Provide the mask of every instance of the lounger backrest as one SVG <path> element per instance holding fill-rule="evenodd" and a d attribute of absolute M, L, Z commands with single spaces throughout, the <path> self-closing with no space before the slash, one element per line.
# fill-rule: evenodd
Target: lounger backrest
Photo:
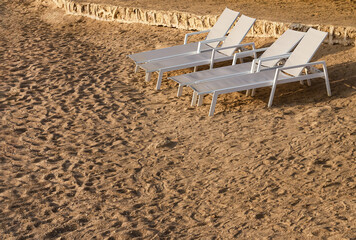
<path fill-rule="evenodd" d="M 305 64 L 309 62 L 323 41 L 327 35 L 327 33 L 310 28 L 305 35 L 293 52 L 286 62 L 284 66 L 286 67 L 291 66 Z M 298 68 L 289 69 L 285 70 L 285 72 L 291 75 L 296 76 L 300 75 L 303 69 L 303 67 Z"/>
<path fill-rule="evenodd" d="M 301 32 L 289 29 L 281 35 L 260 57 L 261 59 L 264 58 L 275 56 L 288 53 L 289 52 L 299 43 L 305 34 L 305 32 Z M 263 62 L 262 65 L 268 67 L 272 67 L 276 65 L 281 59 L 275 59 L 277 60 L 272 60 Z"/>
<path fill-rule="evenodd" d="M 209 33 L 206 38 L 206 40 L 214 39 L 224 37 L 235 21 L 239 15 L 239 12 L 234 11 L 227 8 L 225 8 L 225 9 L 211 29 Z M 214 48 L 218 46 L 219 42 L 215 42 L 207 44 L 208 45 Z"/>
<path fill-rule="evenodd" d="M 236 45 L 240 44 L 250 29 L 253 25 L 256 19 L 248 17 L 242 14 L 238 21 L 228 35 L 221 47 L 227 47 Z M 236 48 L 229 48 L 231 49 L 227 49 L 219 51 L 219 52 L 224 54 L 228 56 L 230 56 L 235 52 Z"/>

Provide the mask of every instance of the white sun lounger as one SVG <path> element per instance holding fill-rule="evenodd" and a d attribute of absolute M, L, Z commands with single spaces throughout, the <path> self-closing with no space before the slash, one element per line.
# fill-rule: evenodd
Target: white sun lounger
<path fill-rule="evenodd" d="M 218 96 L 222 94 L 258 88 L 265 87 L 272 87 L 271 93 L 269 98 L 268 107 L 272 105 L 274 95 L 277 85 L 287 83 L 298 81 L 309 80 L 313 78 L 324 78 L 328 96 L 331 96 L 331 93 L 326 64 L 325 61 L 321 61 L 309 63 L 309 62 L 327 35 L 327 33 L 310 28 L 293 52 L 287 60 L 283 67 L 242 75 L 223 77 L 213 81 L 202 82 L 190 85 L 190 86 L 194 91 L 192 102 L 192 106 L 196 104 L 197 97 L 199 96 L 198 106 L 202 104 L 203 95 L 208 94 L 213 94 L 209 115 L 209 116 L 213 116 Z M 316 65 L 323 65 L 323 71 L 320 71 L 314 67 Z M 303 75 L 302 73 L 306 68 L 312 71 L 309 75 L 306 70 Z"/>
<path fill-rule="evenodd" d="M 216 62 L 224 61 L 233 59 L 233 55 L 236 49 L 245 47 L 251 45 L 254 50 L 254 43 L 240 44 L 254 23 L 256 19 L 242 15 L 222 44 L 221 47 L 215 48 L 211 51 L 200 52 L 201 46 L 199 42 L 197 53 L 188 55 L 178 56 L 156 61 L 152 61 L 139 66 L 146 71 L 146 81 L 150 81 L 151 73 L 154 72 L 158 72 L 158 77 L 156 89 L 159 90 L 161 85 L 162 77 L 164 72 L 193 67 L 209 64 Z M 214 38 L 213 40 L 205 42 L 217 42 Z"/>
<path fill-rule="evenodd" d="M 188 43 L 188 37 L 194 35 L 204 33 L 208 33 L 208 34 L 205 40 L 220 39 L 224 37 L 233 24 L 237 18 L 240 13 L 226 8 L 225 9 L 211 29 L 203 31 L 189 33 L 185 35 L 184 45 L 179 45 L 166 48 L 159 49 L 138 53 L 130 55 L 129 56 L 136 64 L 136 72 L 139 65 L 143 63 L 153 61 L 151 60 L 156 60 L 168 58 L 173 56 L 182 55 L 193 53 L 197 52 L 198 42 Z M 210 49 L 218 46 L 218 41 L 205 43 L 205 41 L 200 41 L 203 43 L 201 47 L 202 50 Z"/>
<path fill-rule="evenodd" d="M 264 69 L 274 67 L 282 58 L 286 58 L 288 55 L 287 53 L 291 51 L 300 41 L 303 37 L 305 33 L 289 29 L 279 37 L 270 47 L 257 49 L 243 52 L 235 53 L 234 58 L 233 64 L 230 66 L 223 67 L 202 71 L 185 74 L 171 77 L 169 79 L 176 81 L 179 85 L 177 96 L 181 96 L 183 87 L 197 82 L 213 80 L 224 76 L 244 74 L 254 72 L 253 66 L 258 66 L 259 61 L 248 62 L 239 64 L 236 64 L 236 59 L 247 56 L 249 54 L 254 53 L 263 52 L 259 59 L 264 59 L 268 57 L 283 55 L 281 56 L 269 61 L 265 61 L 261 66 L 261 70 Z"/>

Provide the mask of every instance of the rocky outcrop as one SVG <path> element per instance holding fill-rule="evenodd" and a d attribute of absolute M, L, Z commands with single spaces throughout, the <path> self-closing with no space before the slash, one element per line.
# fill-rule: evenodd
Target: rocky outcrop
<path fill-rule="evenodd" d="M 68 0 L 52 0 L 59 8 L 65 9 L 66 13 L 71 14 L 84 16 L 100 20 L 112 21 L 116 21 L 124 23 L 137 23 L 178 28 L 188 30 L 203 30 L 211 28 L 215 23 L 218 17 L 219 16 L 207 15 L 203 16 L 184 12 L 147 10 L 133 7 L 125 7 L 88 3 L 79 3 Z M 288 28 L 305 31 L 310 27 L 330 33 L 326 41 L 331 44 L 355 45 L 356 32 L 356 28 L 350 27 L 326 25 L 312 24 L 304 24 L 286 23 L 263 20 L 257 20 L 248 36 L 265 37 L 278 37 Z"/>

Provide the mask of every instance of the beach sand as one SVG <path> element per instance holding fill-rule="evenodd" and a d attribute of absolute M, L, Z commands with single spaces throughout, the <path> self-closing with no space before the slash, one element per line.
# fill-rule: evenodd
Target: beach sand
<path fill-rule="evenodd" d="M 323 79 L 314 79 L 311 87 L 295 83 L 278 86 L 272 108 L 267 108 L 270 88 L 259 89 L 254 97 L 247 97 L 242 93 L 220 95 L 214 117 L 207 117 L 211 98 L 206 97 L 204 105 L 198 108 L 190 107 L 191 91 L 185 89 L 181 98 L 176 97 L 177 85 L 164 77 L 161 91 L 154 91 L 155 81 L 144 82 L 144 72 L 134 73 L 134 63 L 127 58 L 128 54 L 182 43 L 186 31 L 146 25 L 96 21 L 88 18 L 66 15 L 47 1 L 13 0 L 1 0 L 0 5 L 0 213 L 0 239 L 267 239 L 356 239 L 355 170 L 356 146 L 356 76 L 355 47 L 323 44 L 313 59 L 327 61 L 333 97 L 327 96 Z M 255 41 L 258 47 L 272 43 L 274 39 L 249 39 L 244 41 Z M 174 71 L 168 75 L 179 75 L 190 70 Z"/>

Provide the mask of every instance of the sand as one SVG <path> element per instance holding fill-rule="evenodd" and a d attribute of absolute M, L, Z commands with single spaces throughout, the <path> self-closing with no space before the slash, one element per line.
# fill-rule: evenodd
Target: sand
<path fill-rule="evenodd" d="M 154 91 L 155 81 L 144 82 L 144 72 L 134 73 L 134 65 L 126 56 L 131 53 L 181 43 L 186 32 L 182 30 L 136 24 L 124 24 L 100 21 L 67 15 L 43 1 L 17 0 L 2 0 L 0 5 L 0 121 L 0 239 L 264 239 L 356 239 L 355 169 L 356 147 L 356 67 L 354 46 L 322 45 L 314 59 L 327 61 L 333 97 L 327 97 L 323 79 L 314 79 L 311 88 L 296 83 L 278 86 L 273 107 L 266 108 L 270 90 L 266 88 L 258 90 L 255 97 L 246 97 L 243 92 L 223 95 L 219 98 L 214 118 L 207 117 L 210 100 L 207 96 L 204 106 L 197 108 L 190 107 L 191 91 L 185 89 L 181 98 L 176 97 L 177 86 L 164 77 L 161 91 Z M 274 39 L 245 39 L 262 47 Z M 170 73 L 176 76 L 189 70 Z"/>

